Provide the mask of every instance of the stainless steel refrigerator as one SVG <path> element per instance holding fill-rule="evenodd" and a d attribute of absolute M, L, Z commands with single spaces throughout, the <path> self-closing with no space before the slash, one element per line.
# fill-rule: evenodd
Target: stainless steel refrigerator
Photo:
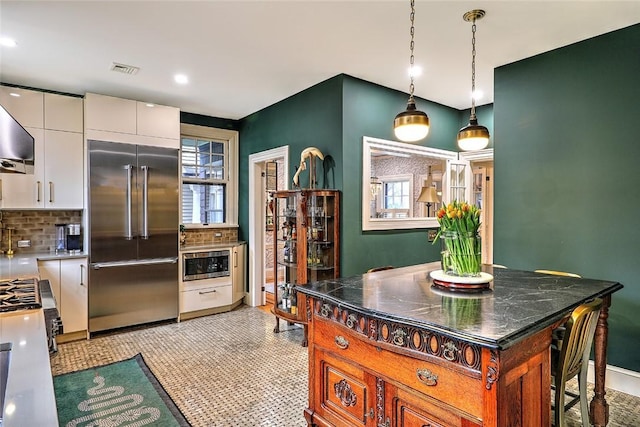
<path fill-rule="evenodd" d="M 177 318 L 179 306 L 178 263 L 179 183 L 178 172 L 179 164 L 178 149 L 88 140 L 89 199 L 89 332 L 94 332 L 158 321 Z"/>

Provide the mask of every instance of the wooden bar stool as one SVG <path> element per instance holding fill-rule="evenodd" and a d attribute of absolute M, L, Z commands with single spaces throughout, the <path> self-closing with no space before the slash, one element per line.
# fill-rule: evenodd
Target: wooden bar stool
<path fill-rule="evenodd" d="M 551 352 L 551 364 L 552 386 L 555 390 L 554 407 L 554 426 L 559 427 L 566 426 L 565 412 L 579 401 L 583 427 L 590 426 L 587 396 L 587 376 L 589 357 L 596 327 L 602 305 L 602 300 L 598 298 L 591 302 L 581 305 L 574 309 L 566 324 L 566 330 L 562 339 L 557 341 L 557 345 L 552 345 Z M 575 377 L 578 377 L 579 395 L 565 390 L 566 382 Z M 571 397 L 570 401 L 565 404 L 565 395 Z"/>

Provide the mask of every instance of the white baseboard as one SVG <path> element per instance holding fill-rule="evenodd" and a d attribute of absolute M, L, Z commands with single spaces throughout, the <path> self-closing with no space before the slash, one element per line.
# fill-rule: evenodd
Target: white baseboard
<path fill-rule="evenodd" d="M 605 381 L 605 387 L 639 397 L 640 397 L 640 373 L 611 365 L 607 365 Z M 589 370 L 587 376 L 587 382 L 594 383 L 594 363 L 591 359 L 589 362 Z"/>

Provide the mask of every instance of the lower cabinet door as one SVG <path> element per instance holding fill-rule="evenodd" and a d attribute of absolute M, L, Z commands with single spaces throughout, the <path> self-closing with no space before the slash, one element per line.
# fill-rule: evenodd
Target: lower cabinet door
<path fill-rule="evenodd" d="M 316 366 L 320 389 L 316 396 L 317 401 L 314 405 L 320 416 L 332 424 L 338 426 L 375 426 L 375 378 L 358 367 L 321 350 L 316 350 L 316 358 L 319 362 Z"/>

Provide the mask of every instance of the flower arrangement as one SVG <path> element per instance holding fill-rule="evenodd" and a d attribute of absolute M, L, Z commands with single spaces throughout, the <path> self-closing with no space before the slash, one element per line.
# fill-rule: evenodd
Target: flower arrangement
<path fill-rule="evenodd" d="M 480 210 L 477 206 L 462 202 L 454 201 L 437 211 L 437 218 L 440 228 L 434 242 L 440 238 L 443 244 L 442 257 L 442 266 L 445 273 L 457 276 L 476 276 L 480 273 L 481 257 L 481 247 L 478 232 L 480 224 Z"/>

